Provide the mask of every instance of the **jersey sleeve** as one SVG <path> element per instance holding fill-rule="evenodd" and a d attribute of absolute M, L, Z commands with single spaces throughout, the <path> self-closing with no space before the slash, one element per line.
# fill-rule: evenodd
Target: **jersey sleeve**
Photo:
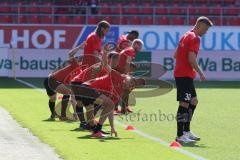
<path fill-rule="evenodd" d="M 76 58 L 72 58 L 70 61 L 70 64 L 73 69 L 77 68 L 79 65 L 78 64 L 78 60 Z"/>
<path fill-rule="evenodd" d="M 199 50 L 200 44 L 200 39 L 199 38 L 195 36 L 191 36 L 190 38 L 189 36 L 189 52 L 191 52 L 191 51 L 197 54 Z"/>

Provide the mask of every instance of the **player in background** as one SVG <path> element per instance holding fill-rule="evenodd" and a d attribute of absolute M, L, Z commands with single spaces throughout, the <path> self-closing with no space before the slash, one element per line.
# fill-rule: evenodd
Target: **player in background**
<path fill-rule="evenodd" d="M 87 38 L 86 40 L 86 44 L 84 48 L 83 56 L 82 65 L 86 67 L 82 68 L 84 69 L 91 66 L 92 65 L 101 61 L 102 59 L 101 50 L 102 44 L 102 40 L 107 34 L 109 30 L 110 26 L 110 24 L 106 21 L 100 21 L 97 26 L 97 27 L 94 32 L 90 33 Z"/>
<path fill-rule="evenodd" d="M 49 108 L 51 112 L 51 114 L 50 118 L 54 119 L 56 117 L 55 106 L 56 97 L 56 93 L 59 93 L 65 95 L 71 95 L 71 91 L 64 83 L 65 79 L 69 73 L 79 67 L 78 61 L 74 56 L 78 51 L 84 47 L 85 43 L 82 43 L 77 47 L 73 49 L 69 52 L 69 64 L 62 68 L 50 74 L 44 81 L 44 86 L 49 97 Z M 63 105 L 67 105 L 66 100 L 65 98 L 62 105 L 66 108 L 67 107 Z M 75 112 L 75 107 L 74 110 Z"/>
<path fill-rule="evenodd" d="M 131 31 L 126 33 L 128 34 L 124 34 L 120 36 L 117 42 L 117 46 L 116 51 L 119 52 L 120 52 L 124 49 L 130 46 L 133 41 L 139 37 L 139 32 L 135 30 L 133 30 Z"/>
<path fill-rule="evenodd" d="M 105 75 L 108 74 L 108 73 L 110 69 L 108 68 L 107 68 L 106 64 L 103 63 L 103 60 L 101 63 L 97 63 L 83 70 L 82 71 L 82 72 L 75 76 L 71 81 L 71 82 L 75 84 L 80 85 L 85 82 L 91 80 Z M 112 69 L 114 67 L 118 64 L 118 57 L 119 57 L 118 53 L 113 51 L 113 52 L 108 53 L 108 61 L 107 61 L 110 67 L 111 65 Z M 91 129 L 89 123 L 85 122 L 81 122 L 80 124 L 80 128 L 82 129 L 86 129 L 90 130 Z M 99 110 L 101 106 L 95 105 L 94 106 L 94 115 L 96 115 L 98 110 Z"/>
<path fill-rule="evenodd" d="M 193 114 L 198 103 L 198 101 L 193 80 L 195 79 L 197 72 L 200 77 L 200 80 L 204 81 L 206 79 L 204 74 L 197 62 L 197 57 L 199 50 L 200 43 L 200 39 L 208 30 L 213 24 L 207 17 L 202 16 L 198 18 L 195 25 L 192 30 L 185 33 L 180 40 L 174 56 L 176 59 L 176 65 L 174 71 L 174 75 L 176 84 L 177 92 L 177 101 L 179 101 L 179 106 L 177 112 L 177 134 L 176 141 L 187 143 L 193 143 L 200 139 L 199 137 L 193 134 L 190 130 L 190 123 L 192 119 Z"/>
<path fill-rule="evenodd" d="M 132 61 L 135 59 L 136 53 L 140 52 L 141 51 L 144 44 L 143 44 L 142 40 L 138 39 L 135 39 L 132 43 L 131 47 L 126 48 L 119 53 L 119 63 L 114 69 L 121 73 L 122 74 L 129 74 L 132 70 L 134 68 L 130 67 L 135 65 L 129 65 L 134 62 Z M 129 95 L 127 94 L 125 94 L 122 98 L 121 106 L 121 110 L 120 112 L 124 114 L 128 112 L 132 112 L 132 110 L 128 104 Z M 117 106 L 115 109 L 115 112 L 119 112 Z"/>

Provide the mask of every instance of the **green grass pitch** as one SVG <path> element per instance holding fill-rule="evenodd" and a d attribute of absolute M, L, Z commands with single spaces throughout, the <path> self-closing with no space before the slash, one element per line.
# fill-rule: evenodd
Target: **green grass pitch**
<path fill-rule="evenodd" d="M 185 160 L 194 158 L 179 152 L 155 141 L 142 136 L 134 132 L 124 130 L 124 128 L 117 125 L 117 129 L 119 134 L 119 138 L 93 139 L 89 138 L 90 133 L 77 130 L 78 122 L 46 121 L 49 116 L 48 103 L 48 98 L 46 94 L 37 90 L 26 86 L 12 79 L 4 78 L 0 78 L 0 106 L 8 110 L 15 119 L 24 127 L 28 128 L 38 137 L 44 142 L 53 147 L 62 158 L 70 160 L 84 159 L 89 160 L 99 160 L 112 159 L 119 160 L 123 159 L 132 160 L 160 159 Z M 202 140 L 194 145 L 181 147 L 182 149 L 205 158 L 206 159 L 220 160 L 233 159 L 235 160 L 240 159 L 240 137 L 240 105 L 239 101 L 240 89 L 240 82 L 205 82 L 196 84 L 199 101 L 199 104 L 196 110 L 191 127 L 194 132 L 201 136 Z M 168 93 L 157 97 L 137 98 L 137 103 L 134 108 L 135 114 L 130 114 L 126 116 L 120 116 L 115 118 L 120 122 L 126 124 L 132 124 L 138 129 L 147 134 L 161 139 L 169 143 L 175 138 L 176 132 L 176 123 L 173 117 L 176 112 L 177 106 L 175 88 Z M 22 79 L 41 88 L 42 88 L 42 79 Z M 103 128 L 108 131 L 110 127 L 107 125 Z"/>

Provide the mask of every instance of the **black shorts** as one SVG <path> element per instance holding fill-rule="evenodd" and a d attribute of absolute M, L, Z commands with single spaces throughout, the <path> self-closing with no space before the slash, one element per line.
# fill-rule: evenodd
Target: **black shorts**
<path fill-rule="evenodd" d="M 83 84 L 79 82 L 72 82 L 71 84 L 71 88 L 74 94 L 76 100 L 78 100 L 82 102 L 84 106 L 87 106 L 91 104 L 93 105 L 96 100 L 101 94 L 101 93 L 94 89 L 93 89 L 87 85 Z"/>
<path fill-rule="evenodd" d="M 186 102 L 190 102 L 191 98 L 195 97 L 197 96 L 195 88 L 193 81 L 193 79 L 188 77 L 175 77 L 176 86 L 177 90 L 177 101 Z"/>
<path fill-rule="evenodd" d="M 44 81 L 44 86 L 46 90 L 48 96 L 52 96 L 56 94 L 56 92 L 55 91 L 58 86 L 62 84 L 61 83 L 57 81 L 50 77 L 47 77 Z"/>

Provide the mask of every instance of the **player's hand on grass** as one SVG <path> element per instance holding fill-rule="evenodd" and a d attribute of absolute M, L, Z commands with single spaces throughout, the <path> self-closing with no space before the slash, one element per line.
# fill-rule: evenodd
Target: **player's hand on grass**
<path fill-rule="evenodd" d="M 115 135 L 113 136 L 118 137 L 116 130 L 114 129 L 115 128 L 111 129 L 111 136 Z"/>
<path fill-rule="evenodd" d="M 78 119 L 77 113 L 73 113 L 73 120 L 75 121 L 79 120 Z"/>

